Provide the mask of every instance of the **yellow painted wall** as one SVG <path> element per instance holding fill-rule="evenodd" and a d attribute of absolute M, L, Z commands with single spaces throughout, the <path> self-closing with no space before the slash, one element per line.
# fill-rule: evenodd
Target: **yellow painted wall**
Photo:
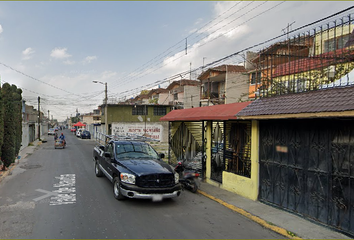
<path fill-rule="evenodd" d="M 222 188 L 229 191 L 234 192 L 244 197 L 248 198 L 252 200 L 257 200 L 258 197 L 259 185 L 259 134 L 258 121 L 252 120 L 251 141 L 251 178 L 241 176 L 228 172 L 223 171 L 223 181 Z"/>
<path fill-rule="evenodd" d="M 222 184 L 221 184 L 210 179 L 211 173 L 211 156 L 210 152 L 211 146 L 211 126 L 209 121 L 208 123 L 207 148 L 208 149 L 207 153 L 206 182 L 210 184 L 214 185 L 252 200 L 257 200 L 258 196 L 259 186 L 259 128 L 258 121 L 254 120 L 252 121 L 251 140 L 251 178 L 244 177 L 236 174 L 224 171 L 223 176 Z"/>
<path fill-rule="evenodd" d="M 324 46 L 324 42 L 334 38 L 336 37 L 343 36 L 349 34 L 353 31 L 353 24 L 349 24 L 349 25 L 340 26 L 335 28 L 332 28 L 328 30 L 324 30 L 316 35 L 315 38 L 315 55 L 321 54 L 325 52 Z"/>

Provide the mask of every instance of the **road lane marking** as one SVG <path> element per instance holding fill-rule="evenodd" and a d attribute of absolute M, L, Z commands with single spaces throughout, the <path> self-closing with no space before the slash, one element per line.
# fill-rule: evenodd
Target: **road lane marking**
<path fill-rule="evenodd" d="M 38 197 L 34 199 L 33 200 L 37 202 L 47 198 L 51 198 L 49 204 L 53 206 L 56 205 L 61 205 L 72 204 L 76 203 L 76 189 L 75 185 L 76 181 L 76 177 L 75 174 L 64 174 L 54 178 L 59 179 L 59 183 L 54 184 L 53 187 L 57 190 L 51 191 L 49 191 L 41 189 L 36 189 L 36 191 L 40 192 L 45 193 L 45 195 Z"/>
<path fill-rule="evenodd" d="M 58 195 L 58 193 L 48 191 L 41 189 L 36 189 L 36 191 L 41 192 L 46 194 L 42 196 L 37 198 L 33 199 L 35 201 L 39 201 L 46 198 Z"/>
<path fill-rule="evenodd" d="M 75 174 L 64 174 L 55 178 L 59 179 L 59 183 L 53 185 L 54 188 L 58 188 L 59 189 L 52 191 L 58 194 L 57 195 L 51 197 L 50 205 L 54 206 L 55 205 L 73 204 L 76 203 L 76 187 L 75 189 L 76 178 Z"/>

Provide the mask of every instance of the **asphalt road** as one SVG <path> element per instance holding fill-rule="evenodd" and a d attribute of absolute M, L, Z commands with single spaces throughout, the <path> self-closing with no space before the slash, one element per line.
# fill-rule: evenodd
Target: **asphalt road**
<path fill-rule="evenodd" d="M 156 239 L 166 238 L 181 239 L 190 238 L 194 239 L 235 238 L 270 239 L 283 237 L 267 229 L 215 202 L 199 194 L 183 191 L 180 197 L 156 202 L 145 200 L 128 199 L 123 201 L 118 201 L 113 197 L 112 185 L 106 177 L 97 178 L 94 173 L 94 167 L 92 159 L 92 151 L 95 144 L 94 140 L 85 140 L 79 139 L 67 130 L 64 131 L 68 143 L 66 149 L 54 149 L 54 142 L 53 137 L 49 136 L 48 141 L 40 146 L 29 156 L 22 161 L 5 180 L 0 183 L 0 238 L 83 238 L 87 239 L 110 238 L 133 238 Z"/>

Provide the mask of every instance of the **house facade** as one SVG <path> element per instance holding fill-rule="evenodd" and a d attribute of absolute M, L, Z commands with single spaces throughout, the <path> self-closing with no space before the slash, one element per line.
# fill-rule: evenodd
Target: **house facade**
<path fill-rule="evenodd" d="M 131 105 L 123 104 L 108 104 L 105 112 L 102 112 L 103 115 L 101 119 L 101 123 L 103 127 L 101 128 L 104 134 L 112 135 L 114 134 L 119 135 L 132 134 L 143 135 L 160 141 L 161 142 L 168 142 L 168 124 L 166 123 L 159 122 L 160 118 L 165 115 L 171 110 L 171 106 L 167 105 L 141 105 L 135 104 Z"/>
<path fill-rule="evenodd" d="M 236 193 L 252 200 L 256 200 L 258 196 L 258 178 L 259 174 L 258 161 L 258 121 L 240 120 L 234 116 L 241 110 L 250 104 L 250 102 L 242 102 L 240 103 L 235 103 L 186 109 L 174 110 L 159 120 L 169 122 L 169 141 L 170 151 L 169 160 L 170 164 L 175 164 L 180 160 L 184 160 L 187 166 L 200 172 L 206 182 Z"/>
<path fill-rule="evenodd" d="M 354 84 L 353 25 L 346 17 L 334 23 L 330 23 L 288 40 L 288 51 L 280 51 L 271 55 L 271 50 L 275 45 L 260 52 L 259 58 L 264 59 L 264 63 L 257 66 L 261 71 L 262 77 L 258 88 L 255 92 L 259 93 L 256 100 L 236 114 L 239 120 L 257 121 L 257 129 L 259 141 L 259 185 L 258 200 L 294 213 L 308 219 L 312 219 L 333 228 L 354 235 L 353 206 L 354 181 L 353 156 L 352 151 L 354 140 L 352 136 L 354 123 Z M 303 45 L 295 52 L 300 42 L 310 44 L 307 48 Z M 255 90 L 250 84 L 250 94 Z"/>
<path fill-rule="evenodd" d="M 354 86 L 346 86 L 299 93 L 286 94 L 273 97 L 257 99 L 237 114 L 238 119 L 253 121 L 257 121 L 257 129 L 259 141 L 259 187 L 258 200 L 276 206 L 300 215 L 306 218 L 313 219 L 336 229 L 353 234 L 354 230 L 354 222 L 352 217 L 354 212 L 353 198 L 354 194 L 354 157 L 353 152 L 354 134 Z"/>
<path fill-rule="evenodd" d="M 228 65 L 221 65 L 221 66 L 210 68 L 202 73 L 198 78 L 201 83 L 201 94 L 200 106 L 206 106 L 239 102 L 248 100 L 249 82 L 248 75 L 244 66 Z"/>
<path fill-rule="evenodd" d="M 195 80 L 181 79 L 183 80 L 173 81 L 166 89 L 167 91 L 162 95 L 160 95 L 159 103 L 166 103 L 166 102 L 170 105 L 172 105 L 174 109 L 184 109 L 191 108 L 199 106 L 200 94 L 200 82 Z"/>

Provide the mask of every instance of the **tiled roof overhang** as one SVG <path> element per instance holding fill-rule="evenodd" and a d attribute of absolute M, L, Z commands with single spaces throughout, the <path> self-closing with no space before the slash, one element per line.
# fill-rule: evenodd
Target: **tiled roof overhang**
<path fill-rule="evenodd" d="M 186 109 L 174 110 L 170 112 L 160 119 L 160 121 L 194 121 L 213 120 L 217 121 L 218 120 L 233 120 L 237 119 L 236 114 L 252 102 L 241 102 L 239 103 L 235 103 L 218 105 L 203 107 L 192 108 Z"/>
<path fill-rule="evenodd" d="M 354 116 L 354 86 L 349 86 L 347 87 L 338 87 L 313 91 L 283 95 L 272 97 L 265 97 L 256 100 L 235 115 L 240 119 L 264 119 L 287 118 L 303 118 L 326 117 L 343 117 Z"/>

